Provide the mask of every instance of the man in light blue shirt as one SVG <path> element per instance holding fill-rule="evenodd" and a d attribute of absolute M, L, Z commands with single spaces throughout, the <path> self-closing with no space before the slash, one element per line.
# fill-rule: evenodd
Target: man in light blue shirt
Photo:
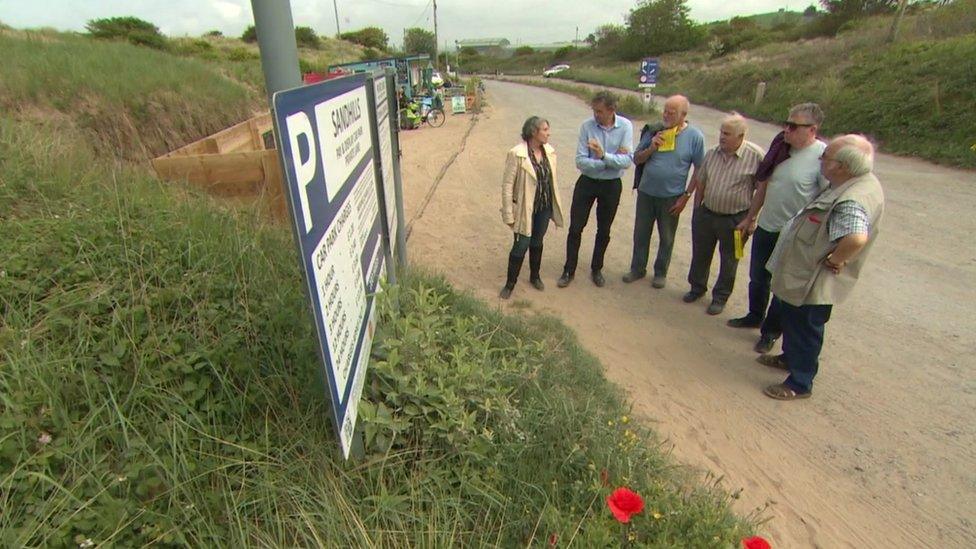
<path fill-rule="evenodd" d="M 607 247 L 610 240 L 610 229 L 618 208 L 622 189 L 621 174 L 632 163 L 633 127 L 630 121 L 616 113 L 617 98 L 607 90 L 596 93 L 590 104 L 594 117 L 585 121 L 581 127 L 576 154 L 576 165 L 581 174 L 575 185 L 570 214 L 570 227 L 567 239 L 567 257 L 562 275 L 557 284 L 561 288 L 568 286 L 574 278 L 583 231 L 590 215 L 594 202 L 596 202 L 597 231 L 591 264 L 591 278 L 598 287 L 604 287 L 605 280 L 601 272 Z"/>
<path fill-rule="evenodd" d="M 664 130 L 653 134 L 648 133 L 638 146 L 634 156 L 634 163 L 643 164 L 643 172 L 637 186 L 637 197 L 631 269 L 623 278 L 624 282 L 629 283 L 645 277 L 651 236 L 656 221 L 659 237 L 659 246 L 654 266 L 653 288 L 664 288 L 671 258 L 679 216 L 685 201 L 678 201 L 682 197 L 691 196 L 687 189 L 692 166 L 696 171 L 701 167 L 704 156 L 704 136 L 700 130 L 686 122 L 690 102 L 684 96 L 676 95 L 665 100 L 663 115 Z M 666 146 L 665 133 L 674 132 L 673 145 Z"/>

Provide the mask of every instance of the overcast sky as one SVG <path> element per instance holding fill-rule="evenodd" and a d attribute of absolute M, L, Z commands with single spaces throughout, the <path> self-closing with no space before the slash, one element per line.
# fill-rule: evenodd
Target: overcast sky
<path fill-rule="evenodd" d="M 625 14 L 637 4 L 636 0 L 587 0 L 577 1 L 555 0 L 439 0 L 437 13 L 439 40 L 442 47 L 459 39 L 496 37 L 509 39 L 512 43 L 542 43 L 573 40 L 578 29 L 581 40 L 602 23 L 623 23 Z M 0 21 L 16 28 L 53 27 L 60 30 L 84 30 L 85 21 L 96 18 L 132 15 L 154 23 L 167 35 L 199 35 L 216 28 L 226 35 L 239 36 L 245 27 L 253 23 L 250 0 L 0 0 Z M 343 32 L 369 26 L 379 26 L 387 32 L 393 44 L 401 45 L 404 28 L 417 26 L 433 30 L 432 2 L 428 0 L 335 0 L 338 7 L 340 28 Z M 689 0 L 692 19 L 702 22 L 726 19 L 732 16 L 768 12 L 784 8 L 800 11 L 814 2 L 810 0 L 752 0 L 748 3 L 723 0 Z M 322 35 L 335 35 L 336 22 L 333 0 L 290 0 L 295 25 L 310 26 Z"/>

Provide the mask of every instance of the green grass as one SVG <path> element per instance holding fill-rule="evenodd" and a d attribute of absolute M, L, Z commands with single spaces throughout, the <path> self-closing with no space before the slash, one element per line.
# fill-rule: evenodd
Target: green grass
<path fill-rule="evenodd" d="M 117 41 L 98 40 L 82 35 L 45 30 L 23 31 L 0 29 L 0 108 L 21 119 L 52 121 L 80 128 L 101 153 L 132 161 L 144 161 L 231 126 L 267 108 L 263 77 L 257 47 L 234 39 L 214 38 L 202 39 L 178 38 L 169 40 L 166 52 Z M 358 59 L 363 48 L 343 41 L 324 39 L 321 48 L 299 50 L 306 67 L 322 71 L 331 63 Z"/>
<path fill-rule="evenodd" d="M 662 61 L 662 75 L 655 92 L 661 94 L 683 93 L 693 101 L 722 109 L 738 111 L 761 120 L 779 121 L 785 118 L 791 105 L 807 101 L 819 102 L 828 116 L 822 129 L 826 135 L 854 132 L 867 134 L 878 142 L 885 152 L 915 156 L 953 166 L 976 168 L 976 153 L 970 148 L 976 141 L 976 86 L 971 75 L 976 74 L 976 37 L 969 35 L 934 41 L 914 41 L 885 47 L 862 37 L 860 47 L 852 47 L 853 40 L 819 41 L 797 45 L 788 52 L 769 46 L 724 60 L 702 61 L 689 54 Z M 619 64 L 607 67 L 577 67 L 563 74 L 568 79 L 610 86 L 633 89 L 635 67 Z M 767 82 L 767 89 L 762 104 L 754 103 L 757 82 Z"/>
<path fill-rule="evenodd" d="M 651 433 L 629 417 L 626 403 L 568 329 L 550 317 L 507 317 L 429 275 L 412 274 L 401 287 L 386 291 L 361 416 L 367 451 L 364 461 L 343 462 L 337 455 L 299 273 L 288 231 L 262 225 L 258 212 L 225 210 L 202 195 L 179 193 L 136 170 L 104 161 L 87 142 L 83 131 L 4 118 L 0 120 L 0 258 L 0 530 L 0 545 L 68 547 L 81 544 L 213 546 L 517 546 L 543 543 L 552 535 L 581 547 L 613 546 L 621 533 L 603 503 L 613 486 L 628 485 L 646 497 L 648 512 L 632 521 L 639 545 L 728 548 L 752 528 L 727 510 L 730 498 L 672 463 Z"/>
<path fill-rule="evenodd" d="M 655 94 L 686 94 L 693 102 L 725 110 L 736 110 L 757 119 L 778 122 L 785 118 L 791 105 L 809 101 L 821 103 L 827 115 L 823 131 L 827 135 L 852 132 L 864 133 L 876 140 L 885 152 L 919 157 L 950 166 L 976 168 L 976 109 L 976 33 L 976 0 L 958 0 L 943 8 L 923 10 L 904 19 L 898 43 L 886 43 L 891 20 L 888 16 L 870 18 L 845 25 L 846 30 L 835 38 L 773 43 L 714 59 L 703 49 L 661 56 L 661 74 Z M 558 75 L 564 79 L 632 90 L 636 88 L 638 64 L 615 62 L 596 57 L 598 53 L 582 53 L 571 61 L 572 69 Z M 758 106 L 754 102 L 757 83 L 767 82 L 765 97 Z M 512 64 L 513 73 L 521 66 Z"/>
<path fill-rule="evenodd" d="M 177 57 L 167 53 L 120 42 L 100 41 L 77 35 L 48 32 L 0 33 L 0 108 L 20 118 L 42 119 L 79 127 L 101 152 L 132 160 L 146 160 L 246 119 L 263 99 L 256 91 L 228 78 L 203 61 Z"/>

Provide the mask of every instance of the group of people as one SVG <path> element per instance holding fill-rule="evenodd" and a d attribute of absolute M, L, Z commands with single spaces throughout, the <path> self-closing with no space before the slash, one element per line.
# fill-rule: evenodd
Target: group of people
<path fill-rule="evenodd" d="M 764 388 L 765 395 L 782 401 L 810 397 L 832 305 L 842 302 L 854 287 L 880 227 L 885 197 L 873 170 L 874 147 L 864 136 L 851 134 L 824 141 L 818 135 L 825 115 L 817 103 L 796 104 L 767 150 L 747 139 L 748 120 L 734 112 L 721 123 L 718 146 L 706 151 L 703 132 L 688 122 L 689 99 L 677 94 L 664 102 L 662 121 L 643 126 L 635 149 L 633 123 L 616 112 L 617 102 L 615 95 L 602 90 L 590 101 L 593 116 L 582 123 L 574 160 L 579 173 L 570 206 L 565 265 L 556 286 L 564 289 L 574 281 L 583 232 L 595 204 L 597 226 L 589 277 L 597 287 L 605 286 L 604 259 L 622 192 L 622 174 L 633 164 L 635 168 L 636 209 L 631 264 L 622 281 L 629 284 L 646 277 L 652 231 L 656 225 L 659 239 L 650 285 L 660 290 L 666 286 L 679 216 L 692 199 L 692 256 L 684 302 L 693 303 L 704 297 L 715 247 L 719 247 L 719 272 L 706 313 L 720 315 L 732 291 L 743 244 L 751 237 L 748 313 L 728 321 L 729 327 L 761 330 L 755 348 L 761 364 L 789 372 L 784 382 Z M 544 240 L 550 222 L 563 227 L 566 218 L 557 183 L 557 154 L 549 142 L 549 122 L 535 115 L 524 122 L 520 142 L 508 152 L 502 186 L 502 220 L 513 232 L 506 282 L 499 297 L 510 298 L 528 252 L 531 285 L 538 290 L 546 288 L 540 274 Z M 783 338 L 782 354 L 770 354 L 776 339 Z"/>

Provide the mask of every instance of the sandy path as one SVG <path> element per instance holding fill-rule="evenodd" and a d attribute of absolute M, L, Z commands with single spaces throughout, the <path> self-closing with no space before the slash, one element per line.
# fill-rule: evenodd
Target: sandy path
<path fill-rule="evenodd" d="M 884 233 L 875 246 L 872 261 L 852 300 L 834 309 L 814 398 L 805 402 L 781 403 L 762 396 L 760 388 L 783 377 L 755 363 L 751 349 L 756 333 L 726 328 L 724 322 L 746 311 L 747 268 L 740 266 L 735 291 L 724 314 L 715 319 L 704 314 L 707 299 L 689 306 L 681 302 L 690 256 L 690 210 L 682 215 L 667 289 L 654 291 L 646 280 L 627 286 L 619 280 L 629 266 L 635 197 L 624 191 L 606 260 L 607 287 L 597 289 L 586 277 L 596 221 L 591 220 L 584 235 L 578 280 L 566 290 L 555 287 L 565 255 L 565 229 L 549 228 L 543 270 L 547 290 L 539 294 L 522 279 L 512 299 L 562 318 L 606 367 L 607 376 L 630 394 L 636 411 L 652 419 L 660 433 L 671 440 L 678 459 L 724 476 L 727 490 L 743 490 L 736 509 L 744 513 L 770 503 L 764 531 L 780 547 L 976 547 L 976 360 L 976 316 L 963 308 L 976 303 L 976 246 L 970 241 L 976 230 L 976 174 L 882 154 L 876 167 L 888 198 Z M 516 84 L 491 82 L 487 85 L 492 108 L 482 116 L 461 154 L 447 172 L 421 218 L 416 220 L 409 244 L 411 261 L 440 270 L 458 285 L 489 301 L 496 301 L 512 236 L 499 219 L 500 177 L 506 149 L 516 143 L 522 120 L 534 113 L 552 121 L 552 143 L 560 154 L 559 175 L 563 200 L 568 210 L 576 174 L 572 158 L 579 123 L 590 114 L 584 103 L 570 96 Z M 457 116 L 442 128 L 405 133 L 402 143 L 408 218 L 413 217 L 432 177 L 455 150 L 468 126 L 468 118 Z M 722 112 L 694 106 L 689 121 L 704 130 L 708 146 L 715 145 Z M 749 138 L 765 146 L 778 128 L 754 122 Z"/>

